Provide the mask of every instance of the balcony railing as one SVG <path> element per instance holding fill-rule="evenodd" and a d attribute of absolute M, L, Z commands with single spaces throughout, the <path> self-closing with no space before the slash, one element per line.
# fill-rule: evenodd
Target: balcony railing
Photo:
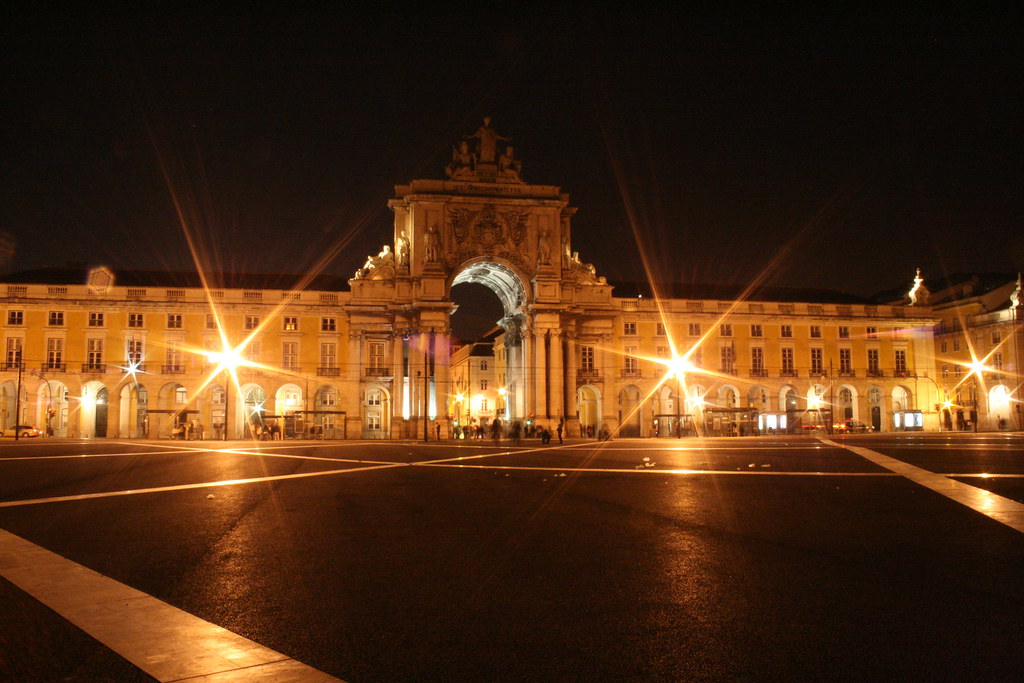
<path fill-rule="evenodd" d="M 172 365 L 162 365 L 161 370 L 162 374 L 185 374 L 185 365 L 170 364 Z"/>
<path fill-rule="evenodd" d="M 13 370 L 24 369 L 24 364 L 21 362 L 6 362 L 2 365 L 4 370 Z"/>
<path fill-rule="evenodd" d="M 320 376 L 335 377 L 340 376 L 340 368 L 336 367 L 317 367 L 317 375 Z"/>
<path fill-rule="evenodd" d="M 856 377 L 856 372 L 853 370 L 840 370 L 838 374 L 839 377 Z"/>
<path fill-rule="evenodd" d="M 780 372 L 780 377 L 798 377 L 798 371 L 794 369 L 789 369 L 783 368 Z"/>
<path fill-rule="evenodd" d="M 752 377 L 768 377 L 768 373 L 766 369 L 760 368 L 750 369 L 749 376 Z"/>
<path fill-rule="evenodd" d="M 390 371 L 388 368 L 376 367 L 366 367 L 365 370 L 365 377 L 384 377 L 390 375 Z"/>
<path fill-rule="evenodd" d="M 146 365 L 142 363 L 133 364 L 132 361 L 126 361 L 126 364 L 120 368 L 122 373 L 135 372 L 146 372 Z"/>
<path fill-rule="evenodd" d="M 639 368 L 627 368 L 621 370 L 621 378 L 641 378 L 642 374 Z"/>
<path fill-rule="evenodd" d="M 883 371 L 876 369 L 869 369 L 865 372 L 867 377 L 876 377 L 874 378 L 884 377 Z"/>
<path fill-rule="evenodd" d="M 82 373 L 106 373 L 106 363 L 82 363 Z"/>
<path fill-rule="evenodd" d="M 597 381 L 601 379 L 601 374 L 599 370 L 591 368 L 577 368 L 577 380 L 586 382 L 591 381 Z"/>
<path fill-rule="evenodd" d="M 44 372 L 66 372 L 67 365 L 65 362 L 54 361 L 50 362 L 46 362 L 42 364 L 41 369 Z"/>

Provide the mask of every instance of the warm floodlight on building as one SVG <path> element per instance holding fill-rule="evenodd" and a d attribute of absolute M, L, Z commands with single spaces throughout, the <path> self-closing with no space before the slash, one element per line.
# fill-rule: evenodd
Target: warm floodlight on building
<path fill-rule="evenodd" d="M 671 375 L 677 378 L 683 378 L 686 374 L 694 371 L 697 367 L 684 356 L 676 356 L 667 362 L 668 369 Z"/>

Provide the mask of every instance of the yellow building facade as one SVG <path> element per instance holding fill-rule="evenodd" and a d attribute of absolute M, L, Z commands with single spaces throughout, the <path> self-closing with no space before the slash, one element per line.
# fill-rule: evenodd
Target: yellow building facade
<path fill-rule="evenodd" d="M 485 396 L 489 406 L 469 418 L 564 422 L 569 435 L 610 433 L 626 436 L 799 433 L 859 422 L 879 430 L 941 429 L 933 309 L 926 305 L 879 305 L 830 292 L 761 289 L 748 294 L 719 288 L 679 287 L 657 302 L 650 291 L 611 285 L 581 258 L 571 230 L 575 209 L 559 187 L 525 183 L 519 162 L 496 134 L 486 145 L 452 160 L 445 180 L 417 180 L 395 188 L 393 239 L 349 278 L 208 274 L 205 288 L 196 274 L 49 268 L 0 278 L 6 357 L 0 377 L 0 418 L 5 426 L 33 423 L 54 436 L 126 438 L 240 438 L 256 434 L 284 438 L 426 438 L 449 437 L 466 411 L 457 396 Z M 485 370 L 451 354 L 452 288 L 471 281 L 492 290 L 504 309 Z"/>

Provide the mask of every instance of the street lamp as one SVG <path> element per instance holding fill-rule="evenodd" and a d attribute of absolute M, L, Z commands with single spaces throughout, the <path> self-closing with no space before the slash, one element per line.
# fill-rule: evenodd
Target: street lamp
<path fill-rule="evenodd" d="M 669 364 L 670 373 L 676 379 L 676 394 L 674 404 L 674 429 L 676 438 L 680 438 L 682 434 L 680 423 L 680 402 L 682 399 L 681 387 L 682 381 L 686 373 L 694 369 L 694 365 L 684 356 L 674 356 Z"/>

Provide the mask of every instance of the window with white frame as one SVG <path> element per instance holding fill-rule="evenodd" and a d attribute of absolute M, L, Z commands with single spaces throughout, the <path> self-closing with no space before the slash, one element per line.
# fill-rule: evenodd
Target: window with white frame
<path fill-rule="evenodd" d="M 585 345 L 580 347 L 581 357 L 581 363 L 580 368 L 585 371 L 594 371 L 594 346 Z"/>
<path fill-rule="evenodd" d="M 63 364 L 63 350 L 64 340 L 60 338 L 47 338 L 47 369 L 60 369 Z"/>
<path fill-rule="evenodd" d="M 17 368 L 21 362 L 22 356 L 22 339 L 19 337 L 9 337 L 6 342 L 7 356 L 7 365 L 8 369 L 13 368 Z"/>
<path fill-rule="evenodd" d="M 100 367 L 103 363 L 103 339 L 87 339 L 87 363 L 89 367 L 95 369 Z"/>
<path fill-rule="evenodd" d="M 840 374 L 849 376 L 853 374 L 852 365 L 852 350 L 849 348 L 839 348 L 839 370 Z"/>
<path fill-rule="evenodd" d="M 906 350 L 902 349 L 894 349 L 895 372 L 900 375 L 904 375 L 907 374 L 907 365 Z"/>
<path fill-rule="evenodd" d="M 55 326 L 59 327 L 64 326 L 64 311 L 49 311 L 48 316 L 48 326 Z"/>
<path fill-rule="evenodd" d="M 90 312 L 88 315 L 88 327 L 102 327 L 104 324 L 104 313 L 100 312 Z"/>
<path fill-rule="evenodd" d="M 260 318 L 258 315 L 244 315 L 244 330 L 254 330 L 259 327 Z"/>
<path fill-rule="evenodd" d="M 320 367 L 327 369 L 332 369 L 336 368 L 337 358 L 337 347 L 336 343 L 330 342 L 322 342 L 320 345 Z"/>
<path fill-rule="evenodd" d="M 823 349 L 819 348 L 813 348 L 810 350 L 811 368 L 811 374 L 816 375 L 824 375 L 823 358 Z"/>
<path fill-rule="evenodd" d="M 635 336 L 637 333 L 637 322 L 624 322 L 623 327 L 623 334 L 626 336 Z"/>
<path fill-rule="evenodd" d="M 144 315 L 141 313 L 128 313 L 128 328 L 142 328 L 144 325 Z"/>
<path fill-rule="evenodd" d="M 298 316 L 283 316 L 283 331 L 298 331 Z"/>
<path fill-rule="evenodd" d="M 728 323 L 722 323 L 720 326 L 720 336 L 725 337 L 732 337 L 733 333 L 732 324 Z"/>
<path fill-rule="evenodd" d="M 322 317 L 321 322 L 321 331 L 326 332 L 334 332 L 337 330 L 336 317 Z"/>
<path fill-rule="evenodd" d="M 183 326 L 183 318 L 182 314 L 167 314 L 167 328 L 172 329 L 181 329 Z"/>
<path fill-rule="evenodd" d="M 793 332 L 792 325 L 784 324 L 780 326 L 780 336 L 783 338 L 793 338 Z"/>
<path fill-rule="evenodd" d="M 291 371 L 297 371 L 299 367 L 298 356 L 298 343 L 290 341 L 282 343 L 282 368 Z"/>
<path fill-rule="evenodd" d="M 750 325 L 750 336 L 756 338 L 763 337 L 763 325 L 759 323 L 755 323 Z"/>
<path fill-rule="evenodd" d="M 24 322 L 24 315 L 23 311 L 17 310 L 8 310 L 7 323 L 9 325 L 22 325 Z"/>

